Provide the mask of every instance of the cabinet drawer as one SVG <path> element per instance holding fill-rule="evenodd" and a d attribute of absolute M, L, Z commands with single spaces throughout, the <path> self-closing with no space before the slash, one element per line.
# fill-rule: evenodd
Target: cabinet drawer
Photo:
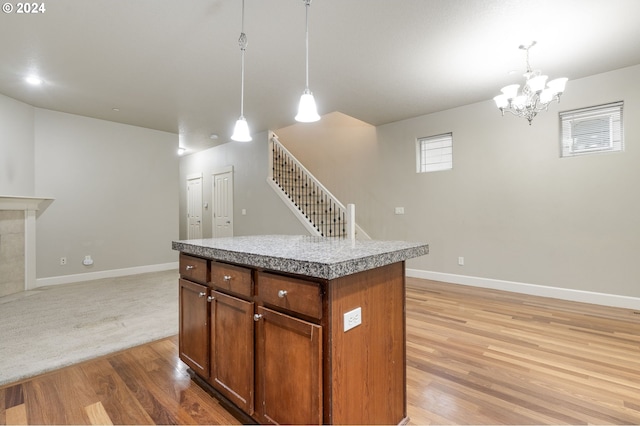
<path fill-rule="evenodd" d="M 315 282 L 302 280 L 259 271 L 258 275 L 256 292 L 265 303 L 315 318 L 320 319 L 322 316 L 322 298 L 320 284 Z"/>
<path fill-rule="evenodd" d="M 221 289 L 243 296 L 248 297 L 252 297 L 252 277 L 251 270 L 247 268 L 216 262 L 212 262 L 211 267 L 211 283 L 217 288 Z"/>
<path fill-rule="evenodd" d="M 182 277 L 189 280 L 205 284 L 208 282 L 208 260 L 183 254 L 181 252 L 179 260 L 179 272 Z"/>

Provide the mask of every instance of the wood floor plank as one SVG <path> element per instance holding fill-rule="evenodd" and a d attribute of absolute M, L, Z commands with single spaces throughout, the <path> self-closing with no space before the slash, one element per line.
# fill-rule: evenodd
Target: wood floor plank
<path fill-rule="evenodd" d="M 6 388 L 4 398 L 4 407 L 8 409 L 17 405 L 24 404 L 24 400 L 23 389 L 22 384 L 18 384 Z"/>
<path fill-rule="evenodd" d="M 88 405 L 84 409 L 89 419 L 89 424 L 94 425 L 113 425 L 113 424 L 104 407 L 100 401 L 96 402 L 96 403 Z"/>
<path fill-rule="evenodd" d="M 153 376 L 154 370 L 147 372 L 143 364 L 139 362 L 137 356 L 140 351 L 120 354 L 108 361 L 126 384 L 131 392 L 152 419 L 155 424 L 191 424 L 196 423 L 187 412 L 181 408 L 174 395 L 174 377 L 164 377 Z"/>
<path fill-rule="evenodd" d="M 4 388 L 0 387 L 0 425 L 2 425 L 6 424 L 6 408 L 5 404 L 6 388 Z"/>
<path fill-rule="evenodd" d="M 154 424 L 153 420 L 141 405 L 117 373 L 113 369 L 107 359 L 103 358 L 91 363 L 83 364 L 82 368 L 109 417 L 114 424 Z"/>
<path fill-rule="evenodd" d="M 54 381 L 51 379 L 51 375 L 43 375 L 33 380 L 25 382 L 23 386 L 27 417 L 29 424 L 71 424 L 68 420 L 67 413 L 59 408 L 63 406 L 62 400 L 55 387 Z M 40 407 L 50 407 L 50 410 L 41 410 Z"/>
<path fill-rule="evenodd" d="M 18 404 L 20 405 L 15 405 L 11 407 L 6 410 L 6 424 L 13 425 L 26 425 L 28 424 L 26 412 L 26 408 L 25 404 Z"/>
<path fill-rule="evenodd" d="M 93 404 L 99 402 L 99 398 L 93 388 L 88 382 L 83 370 L 78 366 L 72 366 L 68 368 L 61 369 L 53 373 L 48 376 L 53 383 L 56 390 L 60 397 L 62 407 L 59 408 L 65 411 L 68 422 L 72 424 L 87 424 L 90 420 L 87 416 L 86 411 L 82 408 Z"/>

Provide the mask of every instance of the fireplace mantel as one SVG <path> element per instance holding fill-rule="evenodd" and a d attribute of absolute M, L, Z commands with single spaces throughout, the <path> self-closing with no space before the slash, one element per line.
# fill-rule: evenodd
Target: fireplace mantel
<path fill-rule="evenodd" d="M 53 198 L 19 196 L 8 196 L 0 195 L 0 245 L 5 246 L 2 252 L 2 273 L 0 277 L 0 296 L 13 292 L 23 290 L 29 290 L 35 288 L 36 276 L 36 217 L 38 211 L 42 212 L 53 202 Z M 22 286 L 22 277 L 24 277 L 24 286 Z M 20 211 L 25 214 L 16 213 Z"/>
<path fill-rule="evenodd" d="M 54 200 L 51 198 L 32 197 L 20 196 L 6 196 L 0 195 L 0 210 L 16 210 L 35 211 L 40 210 L 41 204 L 45 203 L 44 207 Z"/>

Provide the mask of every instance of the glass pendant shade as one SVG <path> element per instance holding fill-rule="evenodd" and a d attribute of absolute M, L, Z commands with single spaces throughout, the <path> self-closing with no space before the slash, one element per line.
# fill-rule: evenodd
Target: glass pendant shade
<path fill-rule="evenodd" d="M 555 94 L 551 89 L 548 88 L 543 90 L 540 94 L 540 102 L 544 104 L 548 104 L 552 101 Z"/>
<path fill-rule="evenodd" d="M 316 104 L 312 92 L 306 89 L 300 99 L 298 112 L 296 116 L 295 115 L 295 120 L 299 122 L 314 122 L 320 120 L 320 116 L 317 112 Z"/>
<path fill-rule="evenodd" d="M 248 142 L 252 140 L 247 122 L 242 115 L 236 122 L 233 134 L 231 137 L 232 140 L 240 142 Z"/>
<path fill-rule="evenodd" d="M 501 89 L 501 91 L 506 98 L 510 100 L 510 99 L 514 99 L 517 95 L 517 92 L 520 86 L 519 84 L 511 84 L 513 85 L 506 86 Z"/>
<path fill-rule="evenodd" d="M 543 90 L 548 76 L 544 75 L 539 75 L 528 80 L 526 84 L 532 92 L 539 92 Z"/>
<path fill-rule="evenodd" d="M 551 89 L 554 94 L 560 93 L 564 93 L 565 86 L 568 80 L 567 78 L 558 78 L 553 80 L 552 80 L 547 83 L 548 88 Z"/>
<path fill-rule="evenodd" d="M 508 106 L 508 100 L 505 95 L 498 95 L 493 98 L 496 103 L 496 106 L 499 108 L 504 108 Z"/>

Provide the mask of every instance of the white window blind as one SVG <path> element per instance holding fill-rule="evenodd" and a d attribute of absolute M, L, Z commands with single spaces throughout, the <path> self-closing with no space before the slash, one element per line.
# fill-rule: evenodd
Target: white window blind
<path fill-rule="evenodd" d="M 623 127 L 622 123 L 623 101 L 609 104 L 563 112 L 560 113 L 561 129 L 561 157 L 568 157 L 593 153 L 623 151 Z"/>
<path fill-rule="evenodd" d="M 452 169 L 452 133 L 448 133 L 429 137 L 419 138 L 417 141 L 417 173 L 447 170 Z"/>

